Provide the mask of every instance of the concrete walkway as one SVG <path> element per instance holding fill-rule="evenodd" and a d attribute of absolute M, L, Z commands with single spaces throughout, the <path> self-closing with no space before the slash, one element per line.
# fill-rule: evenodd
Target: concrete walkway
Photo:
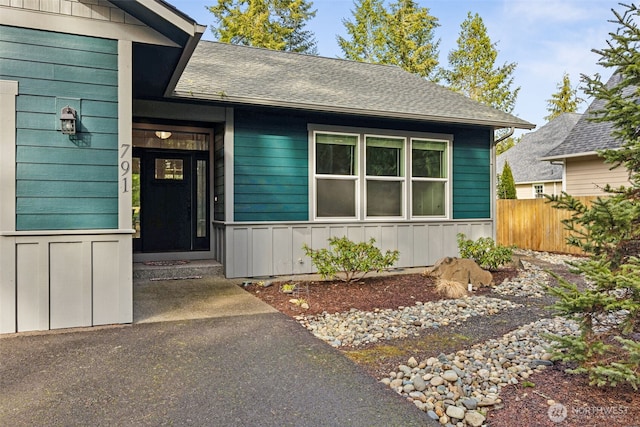
<path fill-rule="evenodd" d="M 136 284 L 136 324 L 92 329 L 0 336 L 0 425 L 14 426 L 187 425 L 211 426 L 438 426 L 413 405 L 383 386 L 336 350 L 316 339 L 296 322 L 247 293 L 230 280 L 203 281 L 171 281 Z"/>
<path fill-rule="evenodd" d="M 209 277 L 200 279 L 182 280 L 134 281 L 134 323 L 144 323 L 161 321 L 182 320 L 257 314 L 278 312 L 274 308 L 251 295 L 240 287 L 242 280 L 232 280 L 219 277 Z"/>

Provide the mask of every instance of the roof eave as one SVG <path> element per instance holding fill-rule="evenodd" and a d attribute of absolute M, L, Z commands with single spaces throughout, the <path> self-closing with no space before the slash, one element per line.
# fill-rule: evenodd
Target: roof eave
<path fill-rule="evenodd" d="M 193 26 L 194 30 L 182 51 L 181 57 L 175 67 L 172 75 L 164 94 L 165 97 L 170 97 L 179 81 L 187 65 L 203 34 L 207 27 L 198 24 L 194 22 Z"/>
<path fill-rule="evenodd" d="M 387 117 L 399 119 L 416 120 L 425 120 L 433 122 L 457 124 L 485 126 L 497 129 L 510 127 L 514 127 L 520 129 L 534 129 L 535 125 L 524 121 L 520 122 L 512 122 L 493 120 L 488 120 L 469 118 L 461 118 L 410 113 L 402 113 L 390 111 L 373 110 L 313 104 L 299 103 L 269 99 L 249 98 L 229 96 L 222 92 L 218 95 L 203 94 L 187 91 L 174 91 L 173 97 L 184 99 L 194 99 L 212 101 L 230 104 L 236 104 L 252 106 L 262 106 L 278 108 L 286 108 L 320 112 L 337 113 L 376 117 Z"/>
<path fill-rule="evenodd" d="M 553 156 L 548 156 L 542 157 L 538 160 L 545 161 L 550 161 L 563 160 L 569 158 L 583 157 L 588 156 L 597 155 L 598 153 L 594 151 L 590 151 L 592 152 L 573 153 L 569 154 L 565 154 Z"/>
<path fill-rule="evenodd" d="M 526 185 L 542 183 L 544 184 L 547 183 L 551 183 L 562 182 L 562 178 L 558 178 L 556 179 L 545 179 L 539 180 L 519 181 L 515 181 L 516 186 L 517 185 Z"/>
<path fill-rule="evenodd" d="M 195 34 L 197 31 L 196 29 L 199 25 L 191 18 L 169 3 L 164 0 L 135 0 L 146 8 L 179 28 L 184 32 L 191 35 Z"/>

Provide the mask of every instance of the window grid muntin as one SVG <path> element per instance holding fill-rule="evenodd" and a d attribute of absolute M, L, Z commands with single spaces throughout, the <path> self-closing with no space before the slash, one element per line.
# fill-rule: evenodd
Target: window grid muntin
<path fill-rule="evenodd" d="M 544 184 L 534 184 L 533 187 L 533 192 L 534 198 L 544 198 Z"/>

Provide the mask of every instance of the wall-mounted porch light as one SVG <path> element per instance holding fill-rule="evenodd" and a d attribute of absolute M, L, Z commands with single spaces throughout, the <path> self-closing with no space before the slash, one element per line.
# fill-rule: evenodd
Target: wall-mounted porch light
<path fill-rule="evenodd" d="M 62 108 L 60 116 L 62 134 L 72 135 L 76 134 L 76 110 L 69 106 L 65 106 L 67 107 Z"/>

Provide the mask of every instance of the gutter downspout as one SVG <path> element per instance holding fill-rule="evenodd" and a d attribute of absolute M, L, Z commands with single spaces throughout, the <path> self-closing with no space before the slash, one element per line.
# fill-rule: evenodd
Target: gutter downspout
<path fill-rule="evenodd" d="M 501 142 L 505 140 L 514 134 L 515 130 L 515 127 L 511 126 L 507 134 L 498 139 L 499 140 L 494 141 L 494 145 L 496 145 Z"/>

